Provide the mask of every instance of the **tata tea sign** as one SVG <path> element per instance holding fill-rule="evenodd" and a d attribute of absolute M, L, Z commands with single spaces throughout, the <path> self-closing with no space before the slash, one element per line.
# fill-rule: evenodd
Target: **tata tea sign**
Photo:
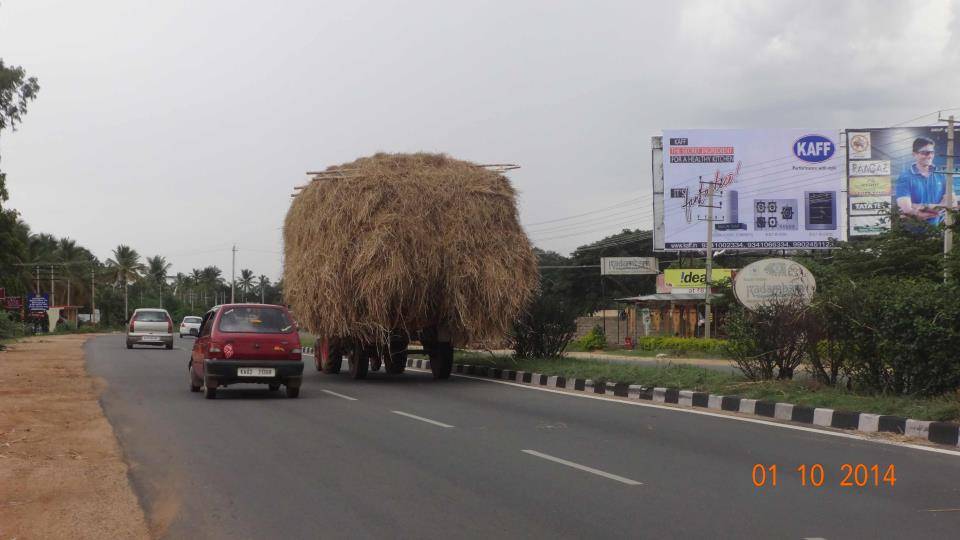
<path fill-rule="evenodd" d="M 702 250 L 706 248 L 707 226 L 712 227 L 714 249 L 827 249 L 845 237 L 845 231 L 841 224 L 845 206 L 841 200 L 844 187 L 844 165 L 837 152 L 838 129 L 752 129 L 748 130 L 666 130 L 662 138 L 662 189 L 658 189 L 658 170 L 654 171 L 654 190 L 658 198 L 654 210 L 658 220 L 662 200 L 663 250 Z M 708 205 L 713 207 L 713 221 L 708 223 Z M 711 206 L 708 198 L 712 187 L 714 193 Z"/>

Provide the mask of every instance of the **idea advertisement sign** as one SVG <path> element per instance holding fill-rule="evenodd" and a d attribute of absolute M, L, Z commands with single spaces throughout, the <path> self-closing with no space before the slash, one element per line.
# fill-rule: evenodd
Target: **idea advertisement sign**
<path fill-rule="evenodd" d="M 848 145 L 847 169 L 848 173 L 849 237 L 875 236 L 890 229 L 892 211 L 904 218 L 922 221 L 934 226 L 944 221 L 948 185 L 955 193 L 954 208 L 960 199 L 960 159 L 956 164 L 952 175 L 946 169 L 947 139 L 946 127 L 933 127 L 863 128 L 846 130 Z M 953 152 L 960 157 L 960 140 L 955 140 Z"/>
<path fill-rule="evenodd" d="M 663 279 L 658 281 L 658 293 L 704 293 L 706 288 L 706 270 L 702 268 L 700 269 L 665 269 L 662 275 Z M 713 268 L 711 274 L 711 278 L 714 286 L 722 281 L 732 279 L 733 273 L 733 269 L 727 269 Z"/>
<path fill-rule="evenodd" d="M 727 129 L 723 130 L 666 130 L 661 140 L 654 143 L 654 216 L 663 222 L 654 224 L 656 238 L 654 244 L 657 249 L 674 250 L 703 250 L 706 246 L 708 206 L 713 206 L 712 235 L 715 249 L 781 249 L 786 248 L 823 249 L 833 247 L 834 241 L 845 237 L 840 224 L 844 205 L 839 203 L 844 187 L 844 170 L 837 144 L 838 131 L 829 129 Z M 713 204 L 708 204 L 711 187 L 713 191 Z M 662 147 L 657 158 L 658 142 Z"/>

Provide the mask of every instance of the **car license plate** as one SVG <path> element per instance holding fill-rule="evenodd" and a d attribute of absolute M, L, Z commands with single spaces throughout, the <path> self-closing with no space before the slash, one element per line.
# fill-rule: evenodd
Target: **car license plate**
<path fill-rule="evenodd" d="M 160 338 L 157 336 L 144 336 L 143 338 L 142 336 L 142 341 L 159 341 Z"/>
<path fill-rule="evenodd" d="M 251 367 L 249 368 L 238 368 L 237 373 L 238 376 L 255 377 L 271 377 L 275 376 L 275 368 L 269 368 Z"/>

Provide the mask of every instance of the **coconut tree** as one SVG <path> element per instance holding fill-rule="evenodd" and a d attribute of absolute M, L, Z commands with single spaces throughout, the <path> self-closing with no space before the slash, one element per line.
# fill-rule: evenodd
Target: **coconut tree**
<path fill-rule="evenodd" d="M 172 266 L 162 255 L 156 255 L 145 260 L 147 261 L 145 276 L 149 283 L 159 288 L 160 302 L 161 308 L 163 305 L 163 285 L 165 282 L 167 273 Z"/>
<path fill-rule="evenodd" d="M 258 284 L 260 292 L 261 299 L 261 303 L 265 303 L 265 289 L 269 284 L 269 278 L 263 274 L 258 277 Z"/>
<path fill-rule="evenodd" d="M 89 291 L 88 282 L 88 273 L 84 270 L 88 270 L 95 258 L 88 250 L 78 245 L 74 240 L 67 238 L 61 238 L 58 242 L 54 258 L 63 264 L 61 274 L 66 282 L 67 289 L 66 304 L 72 304 L 72 292 L 77 290 L 78 296 L 87 295 Z"/>
<path fill-rule="evenodd" d="M 128 286 L 138 280 L 145 269 L 144 265 L 140 261 L 140 255 L 133 249 L 128 246 L 122 244 L 113 250 L 113 258 L 107 260 L 106 263 L 115 282 L 118 286 L 122 284 L 124 288 L 124 305 L 125 319 L 129 319 L 128 296 Z"/>
<path fill-rule="evenodd" d="M 246 302 L 246 294 L 254 288 L 254 273 L 248 269 L 242 269 L 237 285 L 243 294 L 243 301 Z"/>
<path fill-rule="evenodd" d="M 201 272 L 201 281 L 204 291 L 210 291 L 214 293 L 215 297 L 219 289 L 223 284 L 222 271 L 216 266 L 207 266 Z M 216 303 L 216 299 L 213 301 Z"/>

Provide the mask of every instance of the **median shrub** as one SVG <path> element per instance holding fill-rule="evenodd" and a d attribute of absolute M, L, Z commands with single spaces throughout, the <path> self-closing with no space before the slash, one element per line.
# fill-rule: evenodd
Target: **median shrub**
<path fill-rule="evenodd" d="M 722 356 L 727 354 L 727 341 L 722 339 L 688 338 L 660 336 L 649 336 L 638 338 L 636 346 L 637 349 L 647 351 L 673 351 L 683 353 L 706 353 L 711 355 Z"/>
<path fill-rule="evenodd" d="M 586 334 L 574 342 L 578 350 L 589 351 L 605 349 L 606 345 L 606 340 L 605 333 L 602 327 L 598 325 L 596 325 Z"/>

